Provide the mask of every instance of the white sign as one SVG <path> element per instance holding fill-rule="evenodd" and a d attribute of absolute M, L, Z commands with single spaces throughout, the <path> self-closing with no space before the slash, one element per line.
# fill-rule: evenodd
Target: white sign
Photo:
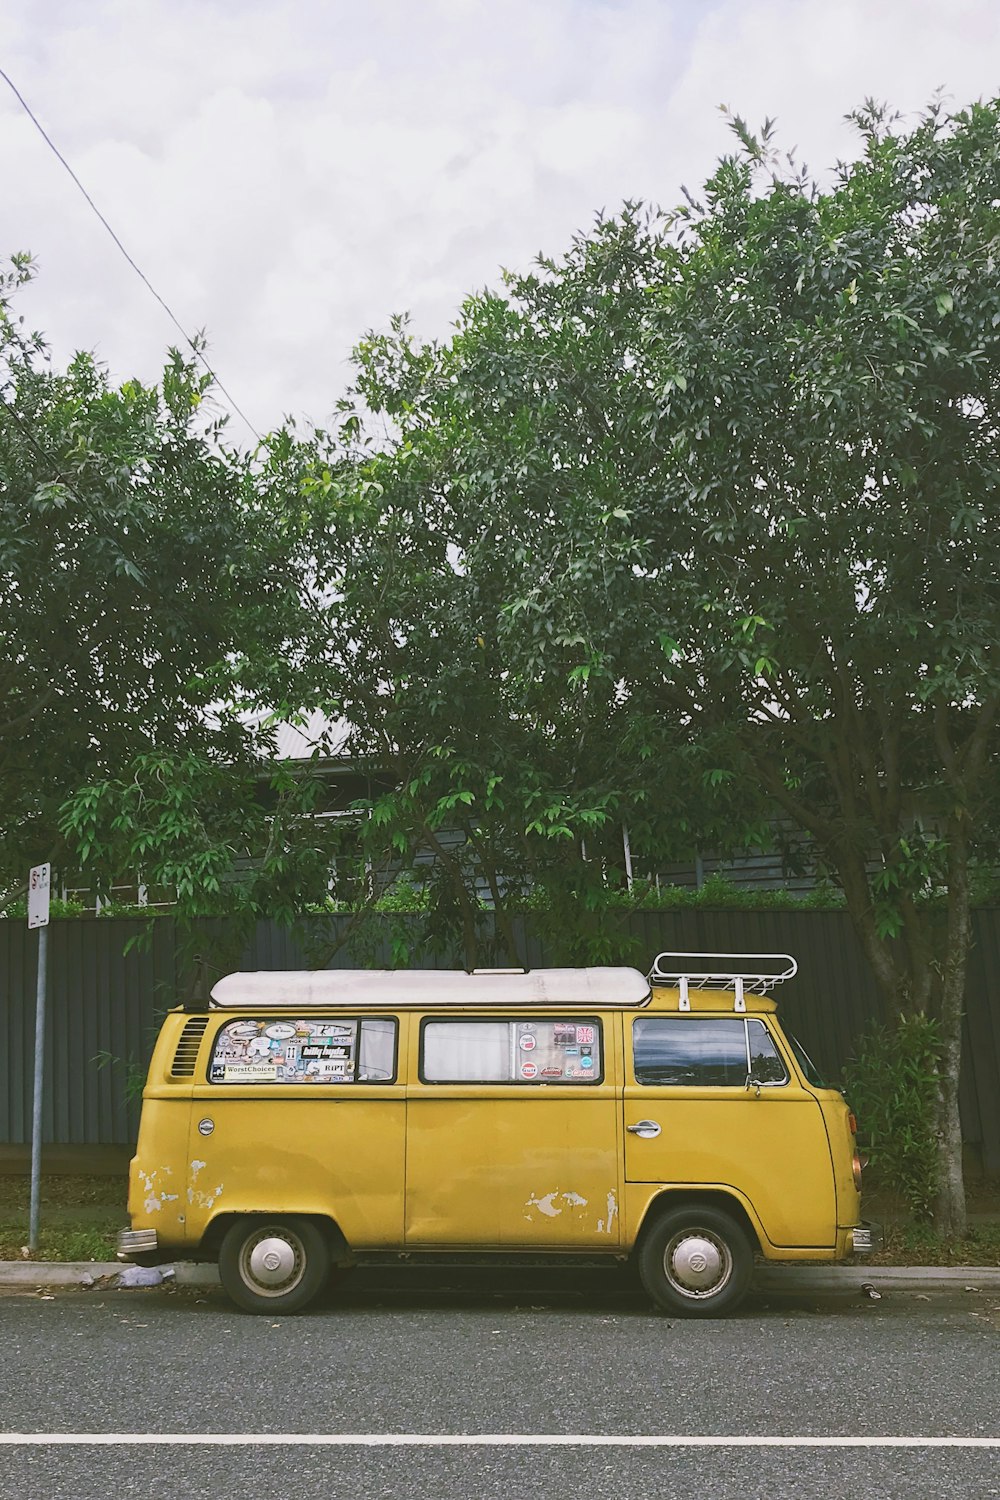
<path fill-rule="evenodd" d="M 49 862 L 30 869 L 28 892 L 28 928 L 32 929 L 48 925 L 50 905 L 50 886 L 51 866 Z"/>

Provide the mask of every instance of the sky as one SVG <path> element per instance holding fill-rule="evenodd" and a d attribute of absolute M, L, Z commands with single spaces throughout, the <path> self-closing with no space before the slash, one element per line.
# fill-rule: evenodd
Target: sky
<path fill-rule="evenodd" d="M 732 140 L 720 104 L 756 123 L 776 116 L 779 140 L 819 173 L 856 151 L 856 138 L 843 116 L 871 95 L 912 117 L 940 87 L 956 106 L 1000 94 L 1000 7 L 995 0 L 531 0 L 39 0 L 5 0 L 0 13 L 0 62 L 138 264 L 187 331 L 206 330 L 211 364 L 259 433 L 290 415 L 323 424 L 350 379 L 350 351 L 363 334 L 407 310 L 418 335 L 445 338 L 465 295 L 498 282 L 500 268 L 527 269 L 538 251 L 557 256 L 599 211 L 636 197 L 669 207 L 703 181 Z M 92 349 L 117 379 L 155 379 L 177 330 L 126 261 L 7 87 L 0 79 L 1 255 L 29 250 L 37 262 L 37 279 L 19 300 L 28 324 L 44 331 L 59 362 L 78 348 Z M 253 441 L 236 418 L 231 436 Z"/>

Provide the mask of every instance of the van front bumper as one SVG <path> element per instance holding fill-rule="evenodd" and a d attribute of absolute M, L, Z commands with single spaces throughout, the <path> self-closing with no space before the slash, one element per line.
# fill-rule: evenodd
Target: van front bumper
<path fill-rule="evenodd" d="M 157 1251 L 157 1231 L 153 1229 L 132 1230 L 120 1230 L 117 1240 L 117 1259 L 127 1261 L 139 1255 L 144 1256 Z"/>

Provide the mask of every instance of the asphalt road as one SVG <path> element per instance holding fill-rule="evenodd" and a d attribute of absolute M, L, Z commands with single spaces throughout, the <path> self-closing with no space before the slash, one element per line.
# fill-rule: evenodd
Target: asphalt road
<path fill-rule="evenodd" d="M 630 1283 L 599 1277 L 567 1281 L 547 1272 L 499 1283 L 479 1277 L 361 1276 L 300 1318 L 242 1316 L 217 1292 L 64 1292 L 46 1300 L 32 1293 L 0 1296 L 0 1500 L 70 1500 L 238 1496 L 468 1500 L 546 1496 L 643 1500 L 694 1494 L 712 1497 L 1000 1497 L 1000 1447 L 937 1446 L 934 1440 L 1000 1438 L 1000 1297 L 973 1292 L 814 1298 L 756 1297 L 725 1322 L 682 1322 L 652 1313 Z M 503 1435 L 507 1444 L 419 1446 L 411 1435 Z M 836 1446 L 836 1440 L 918 1438 L 929 1441 L 920 1447 Z M 59 1435 L 113 1435 L 113 1443 L 53 1445 Z M 709 1440 L 701 1445 L 645 1446 L 633 1440 L 666 1437 Z M 721 1439 L 779 1439 L 776 1447 L 734 1446 Z M 328 1445 L 343 1434 L 373 1438 L 368 1444 Z M 571 1439 L 569 1443 L 508 1441 L 512 1437 Z M 585 1446 L 593 1438 L 611 1438 L 614 1446 Z M 7 1434 L 28 1434 L 29 1441 L 6 1444 Z M 234 1439 L 198 1446 L 197 1436 Z"/>

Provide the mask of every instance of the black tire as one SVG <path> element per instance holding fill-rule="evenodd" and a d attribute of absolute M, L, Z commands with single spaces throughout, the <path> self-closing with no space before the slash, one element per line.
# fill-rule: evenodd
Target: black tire
<path fill-rule="evenodd" d="M 229 1227 L 220 1247 L 218 1262 L 222 1285 L 232 1300 L 244 1310 L 259 1314 L 293 1313 L 301 1310 L 323 1289 L 331 1269 L 330 1256 L 324 1236 L 316 1224 L 304 1217 L 258 1217 L 242 1218 Z"/>
<path fill-rule="evenodd" d="M 753 1255 L 745 1232 L 732 1216 L 710 1205 L 689 1204 L 666 1212 L 656 1220 L 643 1239 L 638 1255 L 638 1269 L 644 1289 L 657 1306 L 676 1315 L 691 1317 L 717 1317 L 732 1312 L 744 1298 L 753 1268 Z"/>

